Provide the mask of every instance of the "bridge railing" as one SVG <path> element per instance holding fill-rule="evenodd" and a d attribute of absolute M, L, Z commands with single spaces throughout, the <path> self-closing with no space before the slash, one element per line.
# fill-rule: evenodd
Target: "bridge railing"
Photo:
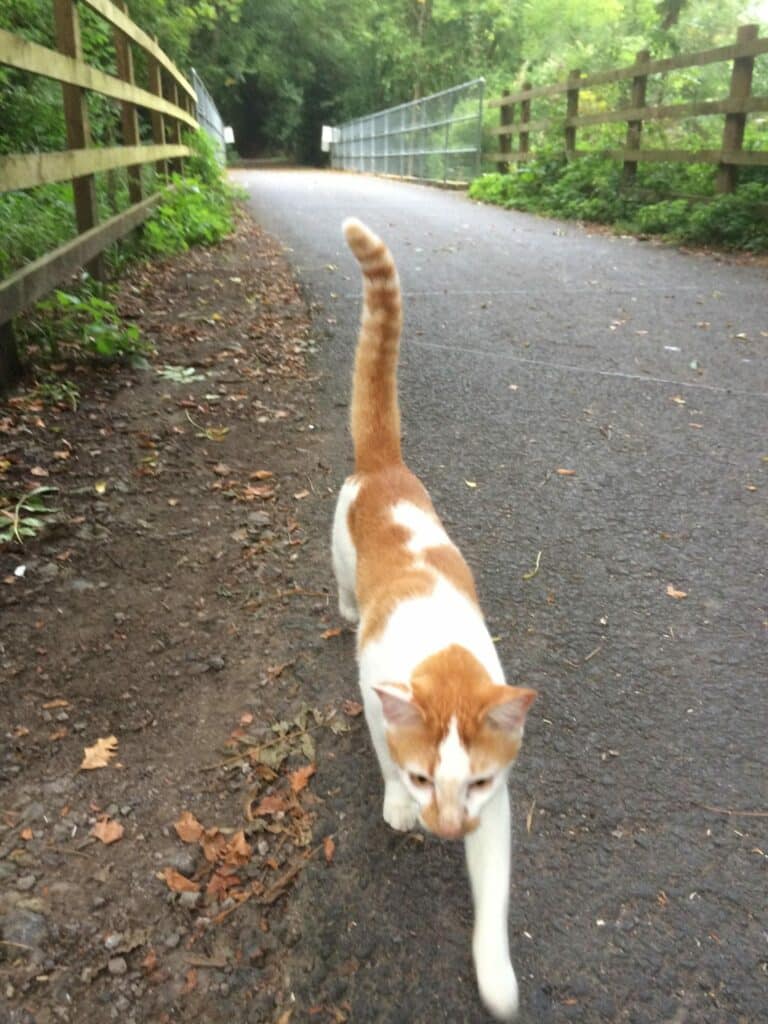
<path fill-rule="evenodd" d="M 522 89 L 491 99 L 486 106 L 500 109 L 500 123 L 492 131 L 499 141 L 498 150 L 484 156 L 503 172 L 512 164 L 530 160 L 543 143 L 560 148 L 570 159 L 595 154 L 623 161 L 625 181 L 634 178 L 639 161 L 717 164 L 717 187 L 719 192 L 731 192 L 736 186 L 739 167 L 768 167 L 768 126 L 763 125 L 762 143 L 749 149 L 744 142 L 748 115 L 768 112 L 768 97 L 751 94 L 755 59 L 768 52 L 768 38 L 760 38 L 757 25 L 740 26 L 734 44 L 662 59 L 653 59 L 648 51 L 639 52 L 633 65 L 592 73 L 573 70 L 564 82 L 539 85 L 524 82 Z M 705 97 L 677 103 L 647 103 L 647 96 L 653 84 L 661 95 L 664 77 L 678 71 L 725 63 L 731 63 L 729 94 L 714 99 L 705 87 Z M 598 143 L 577 146 L 577 136 L 587 132 L 601 125 L 602 137 Z M 719 140 L 714 123 L 707 128 L 698 124 L 698 118 L 723 117 Z M 711 139 L 709 148 L 691 148 L 689 138 Z M 644 146 L 643 141 L 654 129 L 661 146 Z M 696 118 L 696 132 L 680 131 L 681 123 Z M 613 126 L 614 145 L 605 146 L 606 126 Z M 670 147 L 667 140 L 680 142 Z"/>
<path fill-rule="evenodd" d="M 484 78 L 479 78 L 425 97 L 361 117 L 338 126 L 331 148 L 332 167 L 444 183 L 466 183 L 479 173 L 481 160 Z"/>
<path fill-rule="evenodd" d="M 170 171 L 180 167 L 189 150 L 182 142 L 182 128 L 198 129 L 195 89 L 156 42 L 128 17 L 124 7 L 107 0 L 52 0 L 50 7 L 56 48 L 45 46 L 0 29 L 0 65 L 60 82 L 67 147 L 64 151 L 15 153 L 0 156 L 0 192 L 32 190 L 50 183 L 72 181 L 77 236 L 0 282 L 0 327 L 86 264 L 95 276 L 102 276 L 101 253 L 144 221 L 161 198 L 161 190 L 144 196 L 141 165 L 154 164 L 162 183 Z M 84 59 L 78 11 L 85 5 L 108 24 L 112 34 L 117 75 L 104 72 Z M 120 104 L 122 145 L 95 145 L 89 127 L 87 95 L 94 93 Z M 106 220 L 99 221 L 95 175 L 126 167 L 130 207 Z M 134 72 L 134 48 L 140 51 L 146 81 L 138 83 Z"/>

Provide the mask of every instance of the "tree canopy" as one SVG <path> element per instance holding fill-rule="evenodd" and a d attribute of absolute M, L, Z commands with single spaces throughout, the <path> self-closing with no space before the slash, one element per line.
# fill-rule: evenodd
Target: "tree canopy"
<path fill-rule="evenodd" d="M 523 77 L 542 82 L 561 77 L 572 67 L 597 69 L 631 61 L 637 51 L 646 47 L 659 56 L 731 42 L 737 25 L 767 12 L 763 0 L 515 0 L 369 0 L 364 4 L 332 0 L 129 0 L 130 15 L 184 68 L 195 66 L 206 82 L 226 120 L 234 126 L 239 150 L 248 155 L 282 152 L 302 160 L 317 160 L 321 123 L 335 123 L 484 75 L 493 91 L 518 83 Z M 42 42 L 50 42 L 52 17 L 40 0 L 0 0 L 0 25 Z M 84 9 L 84 34 L 91 59 L 111 61 L 109 36 Z M 17 94 L 14 108 L 1 109 L 6 132 L 31 121 Z M 37 110 L 33 120 L 45 130 L 47 122 Z"/>

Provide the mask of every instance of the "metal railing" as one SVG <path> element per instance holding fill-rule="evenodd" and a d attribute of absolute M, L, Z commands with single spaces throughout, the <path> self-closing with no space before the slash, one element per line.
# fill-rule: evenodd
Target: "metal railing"
<path fill-rule="evenodd" d="M 347 122 L 337 127 L 331 149 L 331 161 L 334 168 L 434 181 L 465 183 L 480 174 L 484 79 L 479 78 L 446 90 Z"/>
<path fill-rule="evenodd" d="M 213 99 L 199 74 L 192 67 L 190 76 L 197 98 L 197 118 L 199 123 L 206 131 L 212 139 L 217 149 L 219 160 L 222 165 L 226 163 L 226 146 L 224 126 L 223 120 Z"/>

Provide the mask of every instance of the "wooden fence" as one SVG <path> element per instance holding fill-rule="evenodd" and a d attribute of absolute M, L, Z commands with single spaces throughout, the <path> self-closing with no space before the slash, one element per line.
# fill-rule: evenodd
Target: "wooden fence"
<path fill-rule="evenodd" d="M 768 53 L 768 38 L 759 38 L 757 25 L 739 27 L 735 44 L 653 61 L 648 51 L 638 52 L 634 65 L 585 75 L 579 70 L 570 71 L 567 81 L 545 86 L 533 86 L 526 82 L 521 90 L 490 100 L 488 106 L 500 108 L 500 123 L 493 131 L 499 138 L 499 152 L 487 156 L 504 173 L 509 163 L 527 160 L 534 156 L 529 139 L 532 133 L 560 131 L 564 153 L 570 158 L 598 153 L 623 162 L 625 182 L 632 182 L 639 162 L 652 161 L 717 164 L 717 191 L 728 192 L 736 188 L 739 166 L 768 166 L 768 146 L 763 151 L 743 150 L 744 131 L 748 114 L 768 111 L 768 97 L 751 96 L 754 61 L 758 55 Z M 648 76 L 720 62 L 732 62 L 729 96 L 723 99 L 652 106 L 645 104 Z M 665 120 L 678 121 L 684 118 L 724 114 L 721 149 L 641 149 L 643 122 Z M 626 122 L 626 138 L 622 149 L 577 150 L 577 130 L 582 127 Z M 615 108 L 579 114 L 580 91 L 630 81 L 629 103 Z M 565 109 L 562 116 L 531 120 L 531 104 L 536 98 L 565 96 Z M 518 135 L 518 148 L 512 151 L 513 135 Z M 519 119 L 515 121 L 516 106 L 519 110 Z"/>
<path fill-rule="evenodd" d="M 190 151 L 181 141 L 182 126 L 197 129 L 195 89 L 154 41 L 128 17 L 125 5 L 103 0 L 51 0 L 57 49 L 50 49 L 0 29 L 0 64 L 61 83 L 68 150 L 60 152 L 31 153 L 0 156 L 0 192 L 28 189 L 55 182 L 72 181 L 78 236 L 0 282 L 0 332 L 9 333 L 8 321 L 86 264 L 96 276 L 102 276 L 101 253 L 145 220 L 161 197 L 160 191 L 146 197 L 142 193 L 141 165 L 153 163 L 164 178 Z M 85 5 L 110 24 L 114 42 L 117 75 L 106 74 L 83 60 L 78 8 Z M 99 94 L 121 103 L 122 146 L 94 146 L 89 130 L 87 92 Z M 127 167 L 130 207 L 99 224 L 94 174 Z M 144 88 L 134 80 L 134 46 L 143 51 L 148 74 Z M 139 109 L 151 123 L 152 143 L 141 143 Z M 7 336 L 6 345 L 0 344 L 8 361 L 11 345 Z"/>

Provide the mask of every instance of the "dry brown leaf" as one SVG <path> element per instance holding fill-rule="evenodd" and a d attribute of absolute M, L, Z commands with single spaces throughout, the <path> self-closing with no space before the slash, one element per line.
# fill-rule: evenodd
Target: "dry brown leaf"
<path fill-rule="evenodd" d="M 124 826 L 118 822 L 107 817 L 98 820 L 89 833 L 106 845 L 119 841 L 124 835 Z"/>
<path fill-rule="evenodd" d="M 672 598 L 677 599 L 682 599 L 687 598 L 688 595 L 687 592 L 675 588 L 674 584 L 669 584 L 666 589 L 666 594 Z"/>
<path fill-rule="evenodd" d="M 20 834 L 20 838 L 24 841 L 28 841 L 32 840 L 33 836 L 33 831 L 31 827 L 27 827 L 22 830 Z"/>
<path fill-rule="evenodd" d="M 557 468 L 556 471 L 557 474 L 563 476 L 576 476 L 576 471 L 572 469 L 564 468 Z"/>
<path fill-rule="evenodd" d="M 222 476 L 226 476 L 230 475 L 232 471 L 228 465 L 222 462 L 220 462 L 215 464 L 212 468 L 213 472 L 217 475 Z"/>
<path fill-rule="evenodd" d="M 240 726 L 246 726 L 252 724 L 254 720 L 254 717 L 253 713 L 245 711 L 240 717 L 239 722 Z"/>
<path fill-rule="evenodd" d="M 316 768 L 316 764 L 312 763 L 302 767 L 290 774 L 290 782 L 291 788 L 294 793 L 298 793 L 306 787 L 310 778 L 315 774 Z"/>
<path fill-rule="evenodd" d="M 30 469 L 30 475 L 39 478 L 45 478 L 49 476 L 48 470 L 42 467 L 37 466 Z"/>
<path fill-rule="evenodd" d="M 227 844 L 226 838 L 216 827 L 204 831 L 199 841 L 205 857 L 209 863 L 213 863 L 218 860 Z"/>
<path fill-rule="evenodd" d="M 263 815 L 274 814 L 281 811 L 285 811 L 290 806 L 290 801 L 287 794 L 276 793 L 267 796 L 263 798 L 252 812 L 254 817 L 259 817 Z"/>
<path fill-rule="evenodd" d="M 184 876 L 174 868 L 168 867 L 156 876 L 165 882 L 170 890 L 174 892 L 198 892 L 200 888 L 198 883 Z"/>
<path fill-rule="evenodd" d="M 336 846 L 332 836 L 326 836 L 323 842 L 323 849 L 326 862 L 330 864 L 333 860 Z"/>
<path fill-rule="evenodd" d="M 58 698 L 42 704 L 42 708 L 46 710 L 51 710 L 57 708 L 69 707 L 71 703 L 67 700 L 62 698 Z"/>
<path fill-rule="evenodd" d="M 150 949 L 145 957 L 141 962 L 142 969 L 148 974 L 153 972 L 158 967 L 158 960 L 157 955 L 154 949 L 150 947 Z"/>
<path fill-rule="evenodd" d="M 247 842 L 243 831 L 239 830 L 233 836 L 222 852 L 222 860 L 225 864 L 232 865 L 241 865 L 247 863 L 251 858 L 253 851 L 251 845 Z"/>
<path fill-rule="evenodd" d="M 334 628 L 330 628 L 326 630 L 321 634 L 321 638 L 325 640 L 331 638 L 338 636 L 342 633 L 344 627 L 336 627 Z"/>
<path fill-rule="evenodd" d="M 178 820 L 174 823 L 174 827 L 179 837 L 183 842 L 190 843 L 198 842 L 203 834 L 204 829 L 201 823 L 188 811 L 183 811 Z"/>
<path fill-rule="evenodd" d="M 251 473 L 249 479 L 263 480 L 271 478 L 274 476 L 273 472 L 266 470 L 258 470 Z"/>
<path fill-rule="evenodd" d="M 363 711 L 363 705 L 354 700 L 347 699 L 343 703 L 343 709 L 346 714 L 351 717 L 358 717 Z"/>
<path fill-rule="evenodd" d="M 97 738 L 96 743 L 91 747 L 84 748 L 84 758 L 80 766 L 80 770 L 90 770 L 102 768 L 108 766 L 110 761 L 117 753 L 118 740 L 114 735 L 104 738 Z"/>

